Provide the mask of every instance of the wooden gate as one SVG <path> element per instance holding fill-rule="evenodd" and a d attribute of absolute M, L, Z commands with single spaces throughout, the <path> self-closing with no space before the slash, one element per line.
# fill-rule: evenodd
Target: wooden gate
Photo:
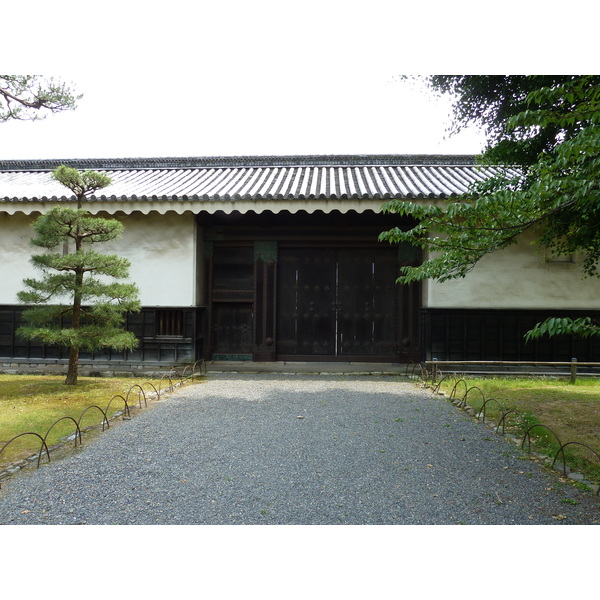
<path fill-rule="evenodd" d="M 389 360 L 398 356 L 398 291 L 395 280 L 398 275 L 398 261 L 397 248 L 297 248 L 280 248 L 278 258 L 277 327 L 277 354 L 279 359 L 291 358 L 352 359 Z"/>

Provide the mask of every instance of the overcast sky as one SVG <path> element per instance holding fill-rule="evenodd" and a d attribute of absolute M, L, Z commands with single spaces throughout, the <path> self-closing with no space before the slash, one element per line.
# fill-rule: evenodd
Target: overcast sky
<path fill-rule="evenodd" d="M 548 31 L 565 23 L 527 11 L 528 3 L 514 3 L 525 17 L 535 15 L 538 27 L 524 36 L 515 23 L 510 0 L 492 15 L 482 15 L 481 2 L 429 2 L 413 7 L 401 1 L 371 0 L 367 3 L 350 3 L 337 0 L 307 0 L 292 2 L 267 0 L 210 2 L 171 0 L 168 5 L 108 0 L 94 13 L 86 14 L 80 2 L 28 3 L 26 37 L 19 37 L 19 28 L 5 28 L 5 46 L 14 49 L 5 71 L 51 74 L 72 82 L 84 96 L 75 111 L 49 116 L 44 122 L 11 122 L 0 126 L 0 159 L 312 154 L 451 153 L 479 153 L 483 146 L 483 134 L 474 130 L 449 138 L 444 133 L 449 122 L 450 99 L 435 99 L 424 89 L 411 86 L 397 77 L 402 74 L 523 72 L 530 61 L 544 55 L 544 72 L 570 72 L 566 53 L 546 43 Z M 579 24 L 578 40 L 585 40 L 585 24 Z M 7 8 L 23 20 L 23 8 Z M 74 14 L 71 21 L 62 18 L 61 14 Z"/>
<path fill-rule="evenodd" d="M 177 76 L 161 75 L 161 87 L 175 89 L 182 101 L 180 106 L 156 90 L 156 80 L 147 77 L 112 73 L 100 82 L 83 75 L 73 78 L 77 87 L 84 95 L 77 110 L 48 116 L 43 122 L 12 122 L 2 125 L 0 155 L 2 159 L 49 158 L 313 154 L 440 153 L 478 153 L 483 137 L 474 131 L 445 140 L 444 130 L 449 121 L 449 99 L 434 99 L 428 91 L 403 82 L 392 74 L 363 74 L 357 86 L 342 75 L 336 78 L 316 67 L 306 76 L 288 74 L 269 81 L 254 77 L 253 73 L 214 72 L 203 78 L 177 83 Z"/>

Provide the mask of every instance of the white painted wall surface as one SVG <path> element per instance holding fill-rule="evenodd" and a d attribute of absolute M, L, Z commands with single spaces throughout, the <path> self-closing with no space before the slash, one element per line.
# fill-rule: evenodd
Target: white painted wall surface
<path fill-rule="evenodd" d="M 155 214 L 145 215 L 138 214 L 117 216 L 126 228 L 122 239 L 94 246 L 98 251 L 104 253 L 115 253 L 131 261 L 130 280 L 138 285 L 142 306 L 196 306 L 196 228 L 194 215 L 187 213 L 183 215 L 171 213 L 164 215 Z M 31 224 L 35 217 L 19 214 L 8 216 L 0 212 L 0 304 L 18 304 L 17 292 L 24 289 L 23 278 L 40 276 L 28 262 L 32 254 L 42 250 L 30 245 L 32 234 Z"/>
<path fill-rule="evenodd" d="M 101 246 L 103 253 L 113 252 L 131 261 L 130 278 L 139 287 L 142 306 L 176 306 L 180 307 L 196 305 L 196 232 L 195 215 L 188 213 L 182 215 L 171 213 L 162 215 L 155 213 L 147 215 L 137 214 L 116 216 L 124 224 L 124 234 L 122 239 Z"/>
<path fill-rule="evenodd" d="M 544 251 L 531 244 L 532 236 L 524 236 L 517 244 L 483 258 L 465 278 L 440 283 L 429 281 L 424 285 L 424 306 L 431 308 L 479 308 L 502 309 L 520 308 L 537 309 L 600 309 L 600 278 L 584 278 L 580 258 L 575 257 L 575 262 L 546 262 Z"/>
<path fill-rule="evenodd" d="M 33 232 L 30 226 L 35 218 L 31 216 L 22 214 L 8 215 L 0 212 L 0 304 L 18 304 L 17 292 L 24 290 L 23 279 L 36 276 L 36 270 L 28 263 L 33 253 L 39 253 L 40 249 L 30 244 Z"/>

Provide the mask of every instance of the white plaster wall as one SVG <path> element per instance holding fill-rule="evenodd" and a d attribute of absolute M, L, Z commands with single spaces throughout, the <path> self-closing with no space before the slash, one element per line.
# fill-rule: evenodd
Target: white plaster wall
<path fill-rule="evenodd" d="M 33 232 L 31 225 L 36 217 L 20 214 L 10 216 L 0 212 L 0 304 L 18 304 L 17 293 L 24 289 L 23 280 L 28 277 L 36 277 L 38 273 L 29 262 L 31 255 L 39 252 L 40 248 L 33 246 L 30 242 Z"/>
<path fill-rule="evenodd" d="M 170 213 L 161 215 L 156 213 L 145 215 L 135 213 L 131 215 L 119 215 L 115 217 L 124 224 L 124 233 L 122 238 L 101 246 L 103 253 L 114 253 L 131 261 L 130 278 L 139 288 L 142 306 L 196 306 L 196 231 L 195 216 L 190 213 L 181 215 Z"/>
<path fill-rule="evenodd" d="M 125 226 L 123 238 L 109 243 L 96 245 L 96 249 L 103 253 L 115 253 L 131 261 L 130 280 L 138 285 L 142 306 L 196 306 L 197 283 L 196 270 L 196 227 L 194 214 L 189 213 L 182 215 L 171 213 L 163 215 L 157 214 L 143 215 L 139 214 L 116 216 Z M 30 245 L 32 234 L 31 224 L 35 217 L 19 214 L 8 216 L 0 212 L 0 304 L 18 304 L 17 292 L 24 289 L 23 279 L 27 277 L 38 277 L 39 273 L 28 263 L 32 254 L 39 253 L 41 249 Z"/>
<path fill-rule="evenodd" d="M 465 278 L 440 283 L 428 281 L 424 287 L 424 305 L 431 308 L 519 308 L 542 309 L 600 309 L 600 278 L 584 278 L 580 258 L 575 257 L 575 262 L 547 262 L 544 251 L 531 244 L 532 235 L 522 236 L 517 244 L 483 258 Z"/>

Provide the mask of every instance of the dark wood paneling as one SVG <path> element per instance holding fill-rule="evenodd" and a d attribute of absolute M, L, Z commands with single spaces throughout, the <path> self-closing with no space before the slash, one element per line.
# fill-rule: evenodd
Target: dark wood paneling
<path fill-rule="evenodd" d="M 454 360 L 551 361 L 569 361 L 573 358 L 583 361 L 596 361 L 600 356 L 600 340 L 593 339 L 579 340 L 569 336 L 542 339 L 526 343 L 525 334 L 537 323 L 549 317 L 568 316 L 572 317 L 591 316 L 600 320 L 600 313 L 593 311 L 586 312 L 582 311 L 443 309 L 423 309 L 422 314 L 423 338 L 424 351 L 421 359 Z"/>
<path fill-rule="evenodd" d="M 191 362 L 197 358 L 196 348 L 203 343 L 201 337 L 197 335 L 197 322 L 201 308 L 165 308 L 160 309 L 164 318 L 168 314 L 180 314 L 177 335 L 166 336 L 162 335 L 159 327 L 160 319 L 156 317 L 159 310 L 152 308 L 143 308 L 140 312 L 127 315 L 125 328 L 134 333 L 138 339 L 140 346 L 129 352 L 116 352 L 105 349 L 95 353 L 80 352 L 82 360 L 139 362 L 160 362 L 168 364 Z M 5 358 L 40 360 L 66 360 L 69 352 L 57 346 L 44 346 L 20 339 L 16 334 L 16 330 L 21 325 L 24 306 L 5 306 L 0 308 L 0 357 Z"/>

